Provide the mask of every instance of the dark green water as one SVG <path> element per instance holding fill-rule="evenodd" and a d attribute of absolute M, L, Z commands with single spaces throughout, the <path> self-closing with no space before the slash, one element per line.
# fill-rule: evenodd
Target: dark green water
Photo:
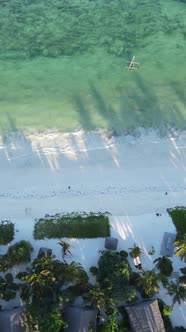
<path fill-rule="evenodd" d="M 80 128 L 87 130 L 101 128 L 121 130 L 139 127 L 169 128 L 174 127 L 186 130 L 186 2 L 173 0 L 101 0 L 97 1 L 79 0 L 0 0 L 0 131 L 21 129 L 26 131 L 31 130 L 59 129 L 65 131 Z M 130 71 L 125 68 L 134 54 L 140 65 L 139 70 Z"/>

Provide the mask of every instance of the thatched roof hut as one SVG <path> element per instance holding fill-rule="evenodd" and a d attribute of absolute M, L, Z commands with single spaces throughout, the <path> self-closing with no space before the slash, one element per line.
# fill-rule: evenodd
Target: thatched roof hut
<path fill-rule="evenodd" d="M 94 327 L 96 327 L 97 319 L 97 315 L 98 311 L 96 309 L 87 306 L 85 307 L 70 306 L 65 309 L 64 314 L 64 320 L 67 322 L 68 326 L 64 331 L 67 332 L 87 332 L 90 325 L 92 323 Z"/>
<path fill-rule="evenodd" d="M 166 332 L 163 320 L 159 309 L 158 302 L 157 300 L 147 300 L 149 301 L 144 301 L 137 304 L 129 305 L 131 306 L 126 307 L 127 312 L 129 316 L 132 331 L 137 332 Z"/>

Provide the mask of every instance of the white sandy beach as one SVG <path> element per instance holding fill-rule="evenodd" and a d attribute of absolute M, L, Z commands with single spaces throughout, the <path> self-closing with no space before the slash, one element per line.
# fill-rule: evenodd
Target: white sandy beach
<path fill-rule="evenodd" d="M 33 257 L 37 255 L 39 247 L 44 246 L 53 248 L 53 252 L 57 257 L 61 257 L 60 248 L 57 244 L 58 240 L 33 241 L 32 235 L 34 220 L 48 214 L 53 214 L 63 212 L 83 211 L 90 212 L 107 211 L 111 213 L 111 234 L 119 239 L 118 249 L 129 249 L 135 242 L 143 248 L 144 252 L 142 262 L 145 269 L 152 268 L 152 261 L 159 256 L 164 231 L 176 233 L 173 223 L 165 210 L 169 207 L 186 206 L 186 132 L 176 133 L 165 136 L 159 136 L 155 131 L 141 132 L 141 135 L 131 136 L 110 137 L 103 133 L 93 133 L 85 134 L 80 131 L 73 134 L 63 134 L 51 132 L 44 134 L 32 135 L 14 134 L 8 137 L 2 137 L 0 141 L 0 201 L 0 212 L 1 220 L 9 219 L 16 224 L 17 233 L 14 242 L 21 239 L 30 240 L 33 244 L 35 249 Z M 95 239 L 91 240 L 71 240 L 74 246 L 72 259 L 80 262 L 88 272 L 89 267 L 96 264 L 99 257 L 98 251 L 104 247 L 104 239 Z M 173 324 L 186 327 L 186 303 L 181 306 L 176 305 L 171 316 Z M 184 265 L 179 258 L 173 258 L 174 270 L 178 271 Z M 162 292 L 161 296 L 167 304 L 171 303 L 171 298 Z M 152 256 L 147 255 L 153 244 L 156 253 Z M 6 249 L 1 247 L 0 253 L 4 253 Z M 161 216 L 157 217 L 156 212 L 161 213 Z"/>

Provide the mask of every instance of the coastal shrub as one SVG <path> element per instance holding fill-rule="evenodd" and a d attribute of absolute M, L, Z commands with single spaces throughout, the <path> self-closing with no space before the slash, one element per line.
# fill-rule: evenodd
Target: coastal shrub
<path fill-rule="evenodd" d="M 184 259 L 186 262 L 186 234 L 182 235 L 183 234 L 178 234 L 177 239 L 174 243 L 174 246 L 177 247 L 175 254 L 175 255 L 180 257 L 182 261 Z"/>
<path fill-rule="evenodd" d="M 14 224 L 8 220 L 2 220 L 0 223 L 0 245 L 5 245 L 11 242 L 14 238 Z"/>
<path fill-rule="evenodd" d="M 21 321 L 24 331 L 33 331 L 46 332 L 44 331 L 51 332 L 59 332 L 63 331 L 63 328 L 67 328 L 67 323 L 63 320 L 61 312 L 62 312 L 62 305 L 59 303 L 54 304 L 48 309 L 45 304 L 43 307 L 37 307 L 32 304 L 27 303 L 25 307 L 24 311 L 22 315 L 22 321 Z"/>
<path fill-rule="evenodd" d="M 121 250 L 120 252 L 120 256 L 125 259 L 129 256 L 128 255 L 127 251 Z"/>
<path fill-rule="evenodd" d="M 124 300 L 130 302 L 134 301 L 136 298 L 136 294 L 135 289 L 131 286 L 129 284 L 130 279 L 131 275 L 131 268 L 127 260 L 122 257 L 119 252 L 110 251 L 106 251 L 100 258 L 98 262 L 98 269 L 97 280 L 101 285 L 101 286 L 110 298 L 113 298 L 116 302 Z"/>
<path fill-rule="evenodd" d="M 101 330 L 103 332 L 107 332 L 112 331 L 117 332 L 121 332 L 124 330 L 120 329 L 120 328 L 116 317 L 117 313 L 115 310 L 114 312 L 109 315 L 108 314 L 108 319 L 106 323 L 104 325 Z"/>
<path fill-rule="evenodd" d="M 98 268 L 96 266 L 92 266 L 92 268 L 91 266 L 89 270 L 90 272 L 90 273 L 92 276 L 97 277 L 98 273 Z"/>
<path fill-rule="evenodd" d="M 130 332 L 131 330 L 131 328 L 129 316 L 127 312 L 125 307 L 123 306 L 119 306 L 118 308 L 118 312 L 120 313 L 122 317 L 122 321 L 123 331 Z"/>
<path fill-rule="evenodd" d="M 186 208 L 184 207 L 177 207 L 173 209 L 167 209 L 168 212 L 171 217 L 174 224 L 176 228 L 178 234 L 182 236 L 184 236 L 186 233 Z"/>
<path fill-rule="evenodd" d="M 91 238 L 106 237 L 110 236 L 110 228 L 109 221 L 108 217 L 106 213 L 102 213 L 96 214 L 92 213 L 88 214 L 84 213 L 84 214 L 73 213 L 71 214 L 67 214 L 61 215 L 57 214 L 54 216 L 49 216 L 36 220 L 34 227 L 34 239 L 38 240 L 46 238 L 61 238 L 65 237 L 70 238 Z"/>
<path fill-rule="evenodd" d="M 16 265 L 29 262 L 31 258 L 31 254 L 33 250 L 33 249 L 32 245 L 28 242 L 23 240 L 21 240 L 8 248 L 8 250 L 6 254 L 0 256 L 0 271 L 4 271 L 3 272 L 10 268 L 11 268 Z"/>
<path fill-rule="evenodd" d="M 172 307 L 168 305 L 164 305 L 163 310 L 163 314 L 164 316 L 168 316 L 172 313 L 173 309 Z"/>
<path fill-rule="evenodd" d="M 7 273 L 5 276 L 5 279 L 8 284 L 12 284 L 13 282 L 13 275 L 11 273 Z"/>
<path fill-rule="evenodd" d="M 167 307 L 167 306 L 164 301 L 163 301 L 160 299 L 158 299 L 158 303 L 161 314 L 165 327 L 166 331 L 173 332 L 174 330 L 170 319 L 168 315 L 164 314 L 165 312 L 166 314 L 166 309 L 164 312 L 164 308 Z"/>
<path fill-rule="evenodd" d="M 12 274 L 8 273 L 9 274 L 6 274 L 4 278 L 0 276 L 0 299 L 2 299 L 6 301 L 8 301 L 15 298 L 16 296 L 17 285 L 14 282 L 14 280 Z"/>

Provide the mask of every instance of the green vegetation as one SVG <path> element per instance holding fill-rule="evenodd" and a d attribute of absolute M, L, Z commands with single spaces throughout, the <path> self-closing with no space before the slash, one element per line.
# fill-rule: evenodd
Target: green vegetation
<path fill-rule="evenodd" d="M 84 303 L 99 309 L 108 315 L 108 321 L 98 328 L 100 332 L 110 332 L 131 331 L 129 319 L 125 309 L 123 305 L 136 301 L 139 291 L 144 298 L 150 297 L 159 291 L 159 281 L 162 281 L 162 274 L 157 274 L 154 269 L 146 271 L 141 269 L 138 273 L 133 272 L 127 259 L 128 254 L 124 251 L 103 250 L 99 259 L 97 267 L 93 266 L 89 270 L 95 280 L 95 284 L 90 284 L 88 276 L 82 267 L 78 262 L 73 261 L 68 265 L 64 258 L 66 254 L 71 254 L 71 245 L 61 239 L 60 243 L 62 250 L 63 261 L 56 260 L 54 256 L 47 256 L 39 257 L 33 261 L 25 271 L 18 273 L 16 277 L 22 283 L 15 284 L 12 276 L 9 272 L 4 277 L 0 277 L 0 299 L 10 300 L 14 298 L 18 290 L 25 306 L 23 318 L 23 323 L 25 331 L 44 332 L 59 332 L 67 325 L 63 318 L 63 314 L 65 307 L 74 303 L 75 299 L 79 296 L 83 297 Z M 33 249 L 29 242 L 21 241 L 8 248 L 8 253 L 0 257 L 0 270 L 3 271 L 13 266 L 22 262 L 28 262 Z M 171 283 L 166 285 L 169 294 L 173 296 L 173 305 L 169 306 L 164 303 L 160 303 L 160 307 L 165 325 L 168 331 L 172 332 L 177 331 L 182 331 L 182 327 L 173 329 L 169 317 L 176 302 L 180 303 L 186 300 L 186 289 L 184 286 Z M 172 264 L 170 260 L 166 257 L 160 257 L 155 260 L 156 266 L 165 276 L 169 275 Z M 123 318 L 121 322 L 117 323 L 117 314 L 119 310 Z M 141 249 L 135 246 L 130 251 L 139 249 L 137 254 L 141 254 Z M 96 328 L 90 324 L 88 329 L 93 332 Z M 185 267 L 180 270 L 185 275 Z"/>
<path fill-rule="evenodd" d="M 123 330 L 122 328 L 121 330 L 117 321 L 116 316 L 117 312 L 115 311 L 111 314 L 110 314 L 106 323 L 101 330 L 103 332 L 122 332 Z"/>
<path fill-rule="evenodd" d="M 170 319 L 169 316 L 172 312 L 173 308 L 172 307 L 167 305 L 160 299 L 158 299 L 158 302 L 160 310 L 164 323 L 166 330 L 166 331 L 171 332 L 186 332 L 186 329 L 184 327 L 180 326 L 173 327 Z"/>
<path fill-rule="evenodd" d="M 14 224 L 11 222 L 7 220 L 4 220 L 0 222 L 0 245 L 5 245 L 11 242 L 14 238 Z"/>
<path fill-rule="evenodd" d="M 73 214 L 58 215 L 58 214 L 52 217 L 48 216 L 40 219 L 36 221 L 34 228 L 34 238 L 37 240 L 47 238 L 59 238 L 63 237 L 74 238 L 90 238 L 105 237 L 110 236 L 110 228 L 108 216 L 105 214 L 95 214 L 91 213 L 89 214 L 83 213 L 85 214 L 81 214 L 71 213 Z"/>
<path fill-rule="evenodd" d="M 62 312 L 64 305 L 62 286 L 69 283 L 74 285 L 69 287 L 72 289 L 76 287 L 80 288 L 88 283 L 88 278 L 85 272 L 79 263 L 73 262 L 69 265 L 58 260 L 55 260 L 50 257 L 43 257 L 40 259 L 35 259 L 30 267 L 27 271 L 18 273 L 17 278 L 23 282 L 19 286 L 21 297 L 26 306 L 24 321 L 24 326 L 29 330 L 35 331 L 35 326 L 38 326 L 38 331 L 41 332 L 56 332 L 61 331 L 61 328 L 67 326 L 62 317 Z"/>
<path fill-rule="evenodd" d="M 15 298 L 16 296 L 17 285 L 14 282 L 13 277 L 11 273 L 7 273 L 4 277 L 0 276 L 0 299 L 2 299 L 8 301 Z"/>
<path fill-rule="evenodd" d="M 186 234 L 186 208 L 184 207 L 177 207 L 173 209 L 167 209 L 168 212 L 171 217 L 173 222 L 175 226 L 179 237 L 185 236 L 183 235 Z"/>
<path fill-rule="evenodd" d="M 163 314 L 164 316 L 168 316 L 172 313 L 173 309 L 171 306 L 167 305 L 165 305 L 163 309 Z"/>
<path fill-rule="evenodd" d="M 118 308 L 118 312 L 121 314 L 122 318 L 122 323 L 121 323 L 123 328 L 123 332 L 132 332 L 130 323 L 129 316 L 126 310 L 125 306 L 119 306 Z"/>
<path fill-rule="evenodd" d="M 168 312 L 171 312 L 171 309 L 168 309 L 168 311 L 165 309 L 168 307 L 170 307 L 165 304 L 165 302 L 160 299 L 158 299 L 158 303 L 162 318 L 163 319 L 166 330 L 166 331 L 170 332 L 174 332 L 174 329 L 172 325 L 171 321 L 169 317 Z"/>
<path fill-rule="evenodd" d="M 132 258 L 136 258 L 141 256 L 143 252 L 142 249 L 135 244 L 134 245 L 132 248 L 129 248 L 130 252 L 129 253 Z"/>
<path fill-rule="evenodd" d="M 101 256 L 98 262 L 98 266 L 97 281 L 101 286 L 101 288 L 104 292 L 106 296 L 111 299 L 116 303 L 124 300 L 128 302 L 133 302 L 136 298 L 136 293 L 134 288 L 130 286 L 131 270 L 130 266 L 127 260 L 119 252 L 107 251 Z"/>
<path fill-rule="evenodd" d="M 186 259 L 186 208 L 184 207 L 175 207 L 177 208 L 167 210 L 172 219 L 177 231 L 177 238 L 174 244 L 177 248 L 176 252 L 176 256 L 182 257 L 180 258 L 182 259 Z"/>
<path fill-rule="evenodd" d="M 8 250 L 6 254 L 0 256 L 0 271 L 4 272 L 8 269 L 14 267 L 12 266 L 18 265 L 22 263 L 26 263 L 30 261 L 31 257 L 31 252 L 32 254 L 33 249 L 32 245 L 28 242 L 23 240 L 21 240 L 8 248 Z"/>
<path fill-rule="evenodd" d="M 156 273 L 154 269 L 145 271 L 143 270 L 138 273 L 134 272 L 132 273 L 131 282 L 134 285 L 144 298 L 153 296 L 154 294 L 159 292 L 159 284 L 158 284 L 161 279 L 160 275 Z"/>
<path fill-rule="evenodd" d="M 167 257 L 163 256 L 164 257 L 159 257 L 153 261 L 155 262 L 153 263 L 156 263 L 156 267 L 160 272 L 161 273 L 167 277 L 170 276 L 173 271 L 172 261 Z"/>
<path fill-rule="evenodd" d="M 61 248 L 63 261 L 66 262 L 65 260 L 65 256 L 68 254 L 72 255 L 71 252 L 71 248 L 72 250 L 73 246 L 65 241 L 61 240 L 60 241 L 58 244 L 62 247 Z"/>
<path fill-rule="evenodd" d="M 181 261 L 182 260 L 184 259 L 186 262 L 186 234 L 183 235 L 185 236 L 179 236 L 179 238 L 176 242 L 175 240 L 174 246 L 178 248 L 177 249 L 175 255 L 181 257 Z"/>
<path fill-rule="evenodd" d="M 171 282 L 168 287 L 168 294 L 172 296 L 173 296 L 173 306 L 176 302 L 180 305 L 182 301 L 186 302 L 186 288 L 185 286 L 181 286 L 178 284 L 174 284 L 176 283 Z"/>

